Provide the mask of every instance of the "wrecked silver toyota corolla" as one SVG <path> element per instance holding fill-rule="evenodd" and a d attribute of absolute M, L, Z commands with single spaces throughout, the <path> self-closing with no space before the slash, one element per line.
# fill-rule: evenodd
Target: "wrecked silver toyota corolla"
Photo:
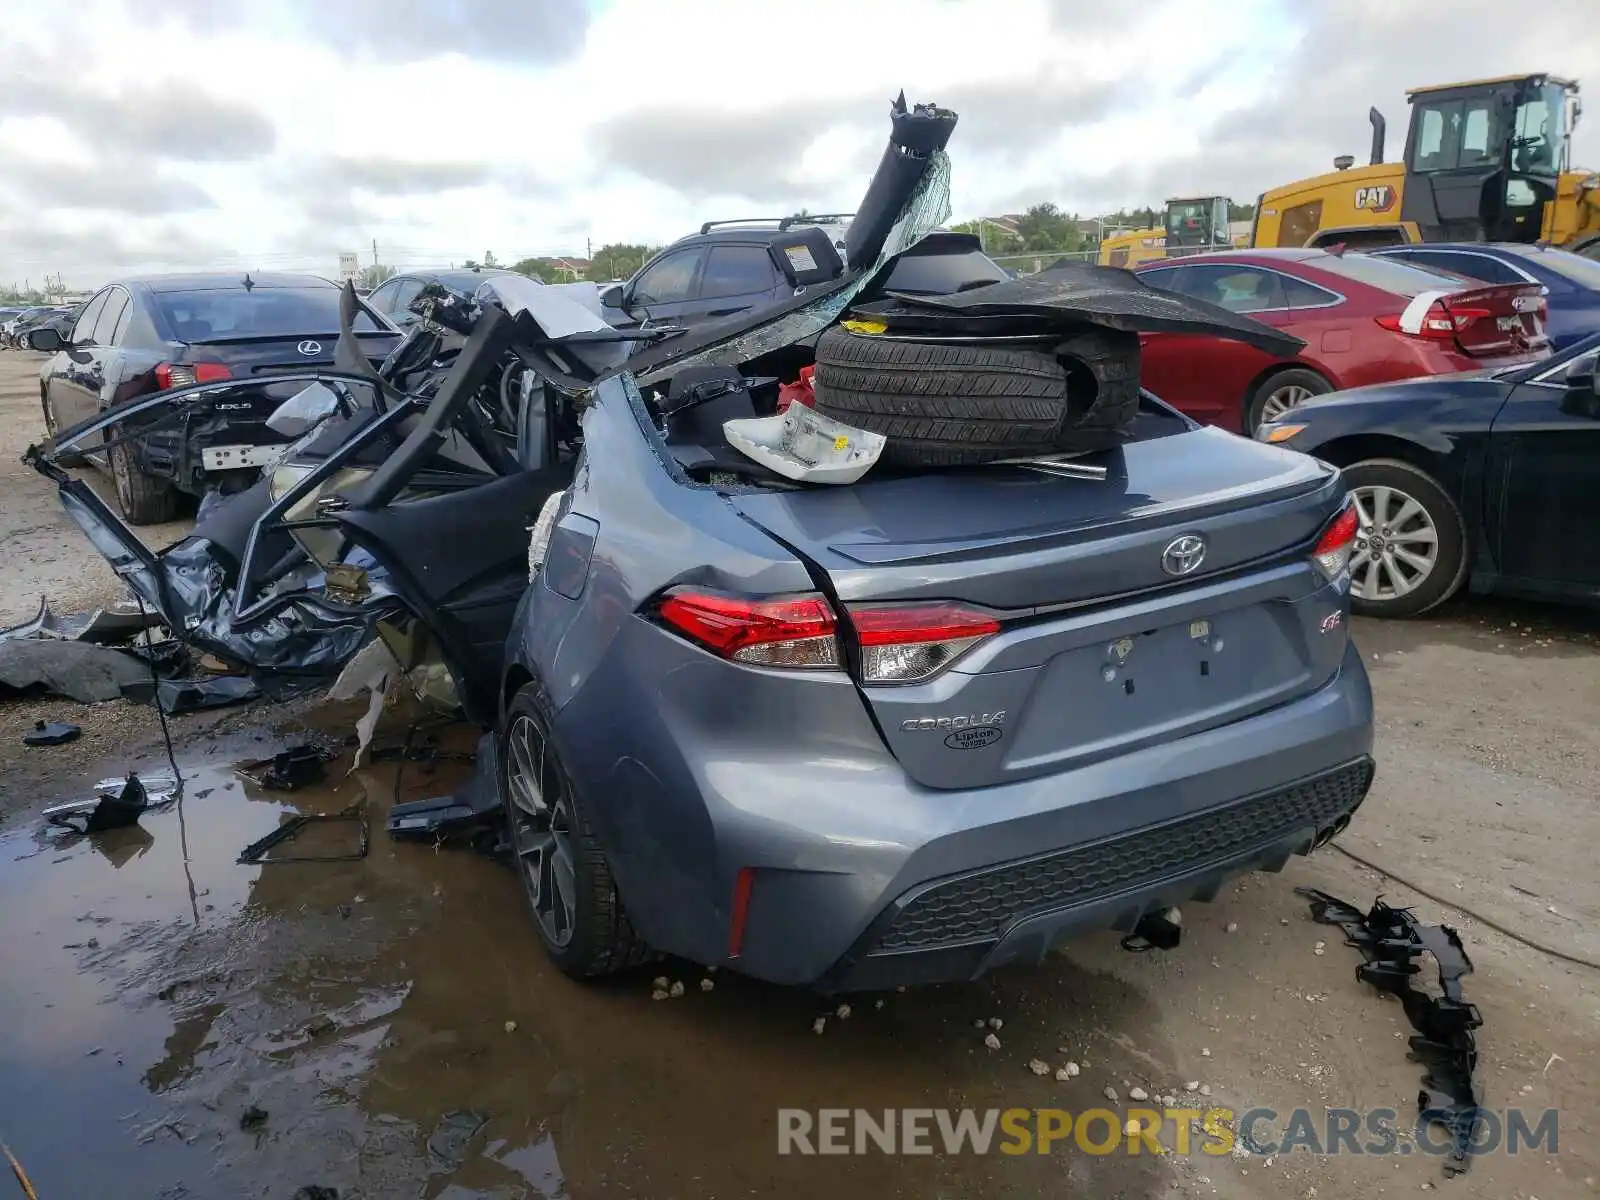
<path fill-rule="evenodd" d="M 1124 272 L 1068 266 L 939 298 L 888 293 L 875 286 L 891 263 L 944 246 L 929 235 L 949 217 L 947 144 L 956 115 L 933 106 L 906 107 L 903 97 L 892 106 L 890 140 L 842 245 L 801 226 L 771 252 L 795 293 L 782 305 L 693 331 L 611 329 L 593 284 L 539 286 L 511 275 L 488 278 L 473 297 L 432 285 L 412 305 L 420 320 L 379 369 L 371 366 L 351 331 L 363 303 L 346 288 L 334 368 L 272 376 L 271 385 L 304 384 L 267 422 L 287 442 L 250 489 L 206 498 L 192 533 L 161 552 L 148 548 L 87 483 L 64 469 L 73 449 L 145 436 L 168 422 L 189 422 L 260 391 L 262 383 L 231 381 L 182 388 L 118 407 L 29 450 L 26 460 L 57 484 L 65 508 L 131 589 L 183 642 L 258 677 L 330 679 L 378 634 L 420 693 L 492 726 L 507 629 L 562 496 L 584 464 L 584 417 L 604 393 L 620 388 L 636 394 L 677 467 L 699 484 L 727 492 L 803 490 L 896 470 L 1000 460 L 1104 474 L 1063 461 L 1063 453 L 1115 445 L 1141 419 L 1136 331 L 1162 329 L 1216 334 L 1292 352 L 1295 340 L 1212 306 L 1147 290 Z M 995 393 L 971 398 L 978 407 L 949 421 L 951 400 L 939 372 L 970 371 L 974 362 L 987 370 L 1056 377 L 1014 409 Z M 930 345 L 909 392 L 894 393 L 894 371 L 874 368 L 870 332 Z M 842 322 L 857 343 L 847 369 L 820 361 L 818 335 Z M 779 394 L 817 358 L 817 391 L 783 421 Z M 878 382 L 854 394 L 841 382 L 860 376 Z"/>

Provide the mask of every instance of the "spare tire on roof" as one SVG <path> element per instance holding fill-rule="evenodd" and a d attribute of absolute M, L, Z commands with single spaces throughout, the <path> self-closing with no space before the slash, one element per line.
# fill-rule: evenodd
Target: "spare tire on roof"
<path fill-rule="evenodd" d="M 882 458 L 885 464 L 912 467 L 978 464 L 1001 459 L 1094 451 L 1121 444 L 1131 429 L 1139 403 L 1140 345 L 1136 334 L 1086 326 L 1053 342 L 963 344 L 856 333 L 838 325 L 823 333 L 815 349 L 815 408 L 827 416 L 888 437 Z"/>

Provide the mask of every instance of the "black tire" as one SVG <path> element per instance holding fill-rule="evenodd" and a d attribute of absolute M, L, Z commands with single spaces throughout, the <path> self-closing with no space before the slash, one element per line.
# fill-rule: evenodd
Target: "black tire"
<path fill-rule="evenodd" d="M 1253 437 L 1260 424 L 1269 403 L 1277 394 L 1289 389 L 1301 389 L 1313 396 L 1326 394 L 1334 390 L 1330 382 L 1315 371 L 1302 368 L 1289 368 L 1269 374 L 1246 398 L 1244 412 L 1244 434 Z M 1301 397 L 1297 403 L 1308 397 Z"/>
<path fill-rule="evenodd" d="M 1352 560 L 1352 610 L 1360 615 L 1389 618 L 1406 618 L 1426 613 L 1453 595 L 1461 587 L 1469 568 L 1465 527 L 1458 506 L 1430 474 L 1408 463 L 1392 459 L 1374 459 L 1357 463 L 1342 470 L 1345 484 L 1361 503 L 1364 493 L 1388 488 L 1392 513 L 1395 496 L 1409 497 L 1420 505 L 1435 534 L 1433 567 L 1403 595 L 1383 596 L 1364 588 L 1363 552 L 1371 556 L 1373 531 L 1367 527 L 1365 515 Z M 1401 541 L 1406 529 L 1392 526 L 1388 542 Z M 1375 500 L 1369 496 L 1363 506 L 1364 513 L 1372 515 Z M 1415 518 L 1406 527 L 1415 529 Z M 1377 537 L 1384 537 L 1380 527 Z"/>
<path fill-rule="evenodd" d="M 130 524 L 137 525 L 159 524 L 175 519 L 179 511 L 180 497 L 175 487 L 168 482 L 151 477 L 142 470 L 136 460 L 131 443 L 123 442 L 112 446 L 107 454 L 119 507 Z"/>
<path fill-rule="evenodd" d="M 573 978 L 588 979 L 608 975 L 646 961 L 653 955 L 634 930 L 618 892 L 604 852 L 592 829 L 583 800 L 545 734 L 547 726 L 536 683 L 520 688 L 508 708 L 500 736 L 500 790 L 516 870 L 536 930 L 548 955 L 560 970 Z M 536 843 L 548 839 L 553 854 L 556 837 L 564 833 L 573 886 L 564 928 L 542 908 L 535 877 L 542 862 L 533 862 Z M 551 813 L 543 824 L 515 799 L 517 771 L 526 779 L 538 774 L 538 794 Z M 523 752 L 518 744 L 525 731 L 538 748 Z"/>
<path fill-rule="evenodd" d="M 1004 458 L 1096 450 L 1119 444 L 1134 421 L 1139 399 L 1139 347 L 1136 335 L 1098 329 L 1065 339 L 1051 351 L 903 340 L 888 336 L 860 336 L 836 326 L 825 332 L 816 345 L 816 410 L 838 420 L 888 437 L 882 459 L 888 465 L 916 467 L 976 464 Z"/>
<path fill-rule="evenodd" d="M 54 439 L 59 431 L 58 423 L 55 419 L 53 410 L 43 388 L 41 388 L 41 403 L 46 434 L 49 438 Z M 79 453 L 63 453 L 56 456 L 56 462 L 63 467 L 81 467 L 88 461 Z"/>

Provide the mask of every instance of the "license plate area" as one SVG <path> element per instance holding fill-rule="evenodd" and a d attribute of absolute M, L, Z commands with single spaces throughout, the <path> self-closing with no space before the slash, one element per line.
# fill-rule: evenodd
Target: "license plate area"
<path fill-rule="evenodd" d="M 1268 602 L 1127 632 L 1059 653 L 1044 667 L 1008 756 L 1008 767 L 1105 754 L 1130 743 L 1181 735 L 1257 712 L 1305 688 L 1310 678 L 1302 637 L 1294 632 L 1292 605 Z"/>
<path fill-rule="evenodd" d="M 205 471 L 219 471 L 267 467 L 275 465 L 287 447 L 280 445 L 237 445 L 204 447 L 201 454 L 202 464 Z"/>

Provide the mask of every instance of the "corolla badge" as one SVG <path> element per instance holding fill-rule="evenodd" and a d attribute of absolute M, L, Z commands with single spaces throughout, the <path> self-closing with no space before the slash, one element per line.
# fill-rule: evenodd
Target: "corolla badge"
<path fill-rule="evenodd" d="M 1187 576 L 1197 570 L 1205 559 L 1207 546 L 1204 539 L 1198 535 L 1186 534 L 1175 539 L 1166 546 L 1161 559 L 1162 568 L 1168 574 L 1175 577 Z"/>
<path fill-rule="evenodd" d="M 303 355 L 308 356 L 314 356 L 322 353 L 322 347 L 319 342 L 312 340 L 306 340 L 299 343 L 296 350 Z"/>

